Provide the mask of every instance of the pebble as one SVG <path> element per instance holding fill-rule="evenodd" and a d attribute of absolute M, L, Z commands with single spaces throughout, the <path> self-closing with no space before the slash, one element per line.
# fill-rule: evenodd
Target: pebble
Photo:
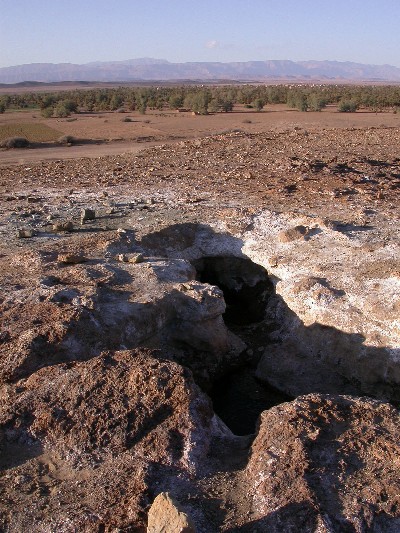
<path fill-rule="evenodd" d="M 59 254 L 57 259 L 59 263 L 70 264 L 75 264 L 82 263 L 87 261 L 86 257 L 82 254 Z"/>
<path fill-rule="evenodd" d="M 117 260 L 121 262 L 134 263 L 134 264 L 141 263 L 144 261 L 144 256 L 140 253 L 129 253 L 125 254 L 118 254 L 116 258 L 117 258 Z"/>
<path fill-rule="evenodd" d="M 36 231 L 31 228 L 22 228 L 17 230 L 17 237 L 20 238 L 30 238 L 35 236 L 36 235 L 37 235 Z"/>
<path fill-rule="evenodd" d="M 73 223 L 70 221 L 61 221 L 54 224 L 53 225 L 53 231 L 58 232 L 72 232 L 74 228 L 73 227 Z"/>

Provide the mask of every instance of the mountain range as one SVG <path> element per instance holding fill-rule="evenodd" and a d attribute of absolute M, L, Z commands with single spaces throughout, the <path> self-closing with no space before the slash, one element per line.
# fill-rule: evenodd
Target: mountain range
<path fill-rule="evenodd" d="M 303 61 L 277 60 L 234 62 L 196 62 L 174 63 L 163 59 L 141 58 L 124 61 L 94 62 L 83 64 L 61 63 L 36 63 L 0 68 L 0 84 L 14 84 L 28 81 L 45 82 L 79 81 L 118 82 L 151 81 L 207 81 L 224 80 L 247 81 L 289 80 L 299 81 L 306 80 L 311 81 L 315 80 L 336 82 L 349 81 L 400 82 L 400 68 L 389 65 L 372 65 L 349 62 L 327 61 Z"/>

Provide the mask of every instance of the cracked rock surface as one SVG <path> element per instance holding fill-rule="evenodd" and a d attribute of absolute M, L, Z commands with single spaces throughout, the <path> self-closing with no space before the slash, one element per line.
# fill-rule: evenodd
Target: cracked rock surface
<path fill-rule="evenodd" d="M 399 452 L 400 342 L 399 130 L 392 128 L 373 128 L 361 130 L 286 131 L 257 134 L 232 133 L 148 149 L 138 154 L 0 167 L 0 528 L 6 532 L 146 531 L 148 509 L 158 494 L 168 492 L 200 532 L 295 531 L 397 531 L 400 526 L 398 463 Z M 209 393 L 228 373 L 250 365 L 258 387 L 266 383 L 295 399 L 261 412 L 255 435 L 237 436 L 215 415 Z"/>

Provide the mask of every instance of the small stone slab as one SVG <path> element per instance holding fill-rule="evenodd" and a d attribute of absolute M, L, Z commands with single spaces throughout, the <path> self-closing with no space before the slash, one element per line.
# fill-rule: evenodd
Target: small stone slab
<path fill-rule="evenodd" d="M 189 516 L 181 509 L 179 504 L 167 492 L 163 492 L 156 497 L 149 511 L 147 533 L 196 533 L 195 527 Z"/>
<path fill-rule="evenodd" d="M 17 237 L 20 238 L 30 238 L 35 236 L 36 234 L 37 236 L 37 232 L 31 228 L 21 228 L 17 230 Z"/>
<path fill-rule="evenodd" d="M 89 221 L 94 220 L 96 219 L 96 215 L 94 210 L 93 209 L 85 208 L 81 210 L 81 221 L 82 225 L 85 221 Z"/>
<path fill-rule="evenodd" d="M 61 222 L 56 222 L 52 227 L 54 232 L 72 232 L 74 228 L 73 225 L 74 224 L 70 221 L 59 221 Z"/>
<path fill-rule="evenodd" d="M 303 239 L 309 234 L 309 228 L 301 225 L 281 231 L 278 236 L 278 240 L 283 243 L 291 242 L 296 240 Z"/>
<path fill-rule="evenodd" d="M 59 254 L 58 257 L 58 261 L 59 263 L 70 264 L 75 264 L 82 263 L 87 261 L 86 257 L 83 256 L 83 254 Z"/>
<path fill-rule="evenodd" d="M 134 263 L 134 264 L 141 263 L 144 261 L 144 256 L 140 253 L 128 253 L 126 254 L 118 254 L 116 257 L 117 260 L 121 262 Z"/>

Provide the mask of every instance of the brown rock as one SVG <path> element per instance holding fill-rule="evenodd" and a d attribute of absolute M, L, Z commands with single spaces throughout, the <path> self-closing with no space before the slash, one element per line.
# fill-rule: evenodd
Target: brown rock
<path fill-rule="evenodd" d="M 73 223 L 70 221 L 61 221 L 54 224 L 53 225 L 53 231 L 58 232 L 72 232 L 74 228 L 73 227 Z"/>
<path fill-rule="evenodd" d="M 124 254 L 118 254 L 116 258 L 117 258 L 118 261 L 122 262 L 135 263 L 133 264 L 142 263 L 144 260 L 144 256 L 140 253 L 128 253 Z"/>
<path fill-rule="evenodd" d="M 2 449 L 2 461 L 19 468 L 9 470 L 11 478 L 0 478 L 0 490 L 4 499 L 0 503 L 0 529 L 10 531 L 63 531 L 62 524 L 68 523 L 69 530 L 96 533 L 103 528 L 108 532 L 118 527 L 125 531 L 143 531 L 146 524 L 146 509 L 149 505 L 148 495 L 157 491 L 159 484 L 174 484 L 176 477 L 189 479 L 205 460 L 209 445 L 212 411 L 210 402 L 195 384 L 189 371 L 172 362 L 156 358 L 157 352 L 138 350 L 104 354 L 84 362 L 61 364 L 41 369 L 27 379 L 22 387 L 9 388 L 5 396 L 1 390 L 0 430 Z M 19 457 L 30 457 L 29 461 L 19 461 Z M 42 505 L 36 505 L 39 497 Z"/>
<path fill-rule="evenodd" d="M 90 221 L 95 220 L 96 216 L 95 211 L 91 209 L 87 208 L 81 210 L 81 222 L 83 225 L 85 221 Z"/>
<path fill-rule="evenodd" d="M 278 240 L 283 243 L 293 242 L 294 240 L 303 239 L 309 234 L 309 228 L 301 225 L 281 231 L 278 236 Z"/>
<path fill-rule="evenodd" d="M 300 398 L 293 402 L 282 404 L 262 413 L 258 434 L 252 446 L 252 454 L 246 470 L 251 489 L 257 522 L 267 532 L 297 531 L 394 531 L 400 526 L 400 484 L 397 465 L 400 452 L 398 433 L 400 418 L 398 411 L 388 404 L 363 398 L 311 394 Z"/>
<path fill-rule="evenodd" d="M 178 503 L 171 497 L 169 493 L 165 492 L 159 494 L 155 499 L 149 511 L 147 533 L 195 533 L 195 527 L 189 516 L 183 511 Z"/>
<path fill-rule="evenodd" d="M 36 235 L 37 234 L 36 231 L 31 228 L 22 228 L 17 230 L 17 237 L 20 238 L 30 238 Z"/>
<path fill-rule="evenodd" d="M 28 196 L 27 198 L 27 202 L 30 203 L 38 203 L 43 200 L 41 199 L 43 198 L 33 196 Z"/>
<path fill-rule="evenodd" d="M 320 218 L 316 217 L 315 222 L 320 228 L 332 230 L 333 231 L 337 231 L 337 224 L 335 221 L 331 220 L 328 218 Z"/>
<path fill-rule="evenodd" d="M 87 260 L 83 254 L 59 254 L 58 257 L 58 261 L 59 263 L 72 264 L 76 264 L 86 262 Z"/>

